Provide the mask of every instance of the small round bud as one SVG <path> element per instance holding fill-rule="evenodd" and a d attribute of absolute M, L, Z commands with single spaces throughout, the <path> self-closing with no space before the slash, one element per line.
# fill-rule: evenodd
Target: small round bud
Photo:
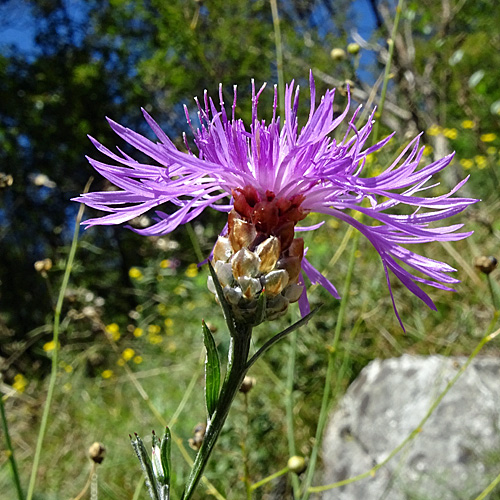
<path fill-rule="evenodd" d="M 6 174 L 2 172 L 0 172 L 0 189 L 7 188 L 13 185 L 13 176 L 9 174 Z"/>
<path fill-rule="evenodd" d="M 253 377 L 247 376 L 246 375 L 241 385 L 239 390 L 240 392 L 245 394 L 249 392 L 255 385 L 257 380 Z"/>
<path fill-rule="evenodd" d="M 290 471 L 295 473 L 298 474 L 302 473 L 306 468 L 306 463 L 305 459 L 301 456 L 293 456 L 289 458 L 287 465 Z"/>
<path fill-rule="evenodd" d="M 481 272 L 488 275 L 497 267 L 498 262 L 496 258 L 492 256 L 480 256 L 475 258 L 474 264 L 476 268 Z"/>
<path fill-rule="evenodd" d="M 94 442 L 90 447 L 88 451 L 90 459 L 97 464 L 101 464 L 105 457 L 106 449 L 103 444 L 98 442 Z"/>
<path fill-rule="evenodd" d="M 34 267 L 37 272 L 45 272 L 49 271 L 52 267 L 52 262 L 50 258 L 48 258 L 41 260 L 37 261 L 34 263 Z"/>
<path fill-rule="evenodd" d="M 194 450 L 198 451 L 201 447 L 205 434 L 206 430 L 206 426 L 204 423 L 200 423 L 195 426 L 195 427 L 193 431 L 193 437 L 187 440 L 190 447 Z"/>
<path fill-rule="evenodd" d="M 346 54 L 344 50 L 340 48 L 333 48 L 330 53 L 331 58 L 335 61 L 341 61 L 345 59 L 346 58 Z"/>
<path fill-rule="evenodd" d="M 356 55 L 360 52 L 360 48 L 359 44 L 355 43 L 349 43 L 347 47 L 347 51 L 349 54 Z"/>

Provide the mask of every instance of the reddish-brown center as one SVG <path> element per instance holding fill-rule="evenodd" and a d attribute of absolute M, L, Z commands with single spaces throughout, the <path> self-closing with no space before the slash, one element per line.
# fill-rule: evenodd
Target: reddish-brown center
<path fill-rule="evenodd" d="M 257 240 L 263 240 L 271 235 L 280 238 L 282 252 L 286 251 L 290 246 L 294 237 L 294 228 L 297 222 L 304 219 L 308 213 L 302 209 L 301 205 L 305 198 L 303 195 L 294 195 L 290 199 L 282 198 L 277 198 L 275 194 L 271 191 L 266 191 L 265 197 L 262 198 L 254 187 L 248 185 L 242 189 L 240 188 L 232 191 L 234 202 L 234 209 L 241 218 L 249 223 L 253 224 L 258 234 Z M 229 229 L 231 232 L 231 216 L 229 219 Z"/>

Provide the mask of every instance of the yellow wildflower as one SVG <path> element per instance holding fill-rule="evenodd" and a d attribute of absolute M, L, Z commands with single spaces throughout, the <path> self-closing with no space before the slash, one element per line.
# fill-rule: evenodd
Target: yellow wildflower
<path fill-rule="evenodd" d="M 148 326 L 148 333 L 153 334 L 158 334 L 161 332 L 161 328 L 159 325 L 155 325 L 153 324 Z"/>
<path fill-rule="evenodd" d="M 131 348 L 126 348 L 122 353 L 122 358 L 126 361 L 128 361 L 134 357 L 135 353 L 135 351 Z"/>
<path fill-rule="evenodd" d="M 129 277 L 133 279 L 140 280 L 143 278 L 143 274 L 142 273 L 138 268 L 134 267 L 131 267 L 129 271 Z"/>
<path fill-rule="evenodd" d="M 198 268 L 197 264 L 193 264 L 195 263 L 191 264 L 190 264 L 185 272 L 185 275 L 190 278 L 193 278 L 197 276 L 198 274 Z"/>
<path fill-rule="evenodd" d="M 12 385 L 12 386 L 17 392 L 22 393 L 23 393 L 25 389 L 28 384 L 28 380 L 21 374 L 16 374 L 14 377 L 14 381 Z"/>
<path fill-rule="evenodd" d="M 446 138 L 451 139 L 453 140 L 457 138 L 458 134 L 457 130 L 454 128 L 446 128 L 443 130 L 443 134 Z"/>
<path fill-rule="evenodd" d="M 113 375 L 113 371 L 109 369 L 105 369 L 101 374 L 102 378 L 107 379 L 111 378 Z"/>
<path fill-rule="evenodd" d="M 480 140 L 483 142 L 493 142 L 496 138 L 497 137 L 495 133 L 485 133 L 487 134 L 483 134 L 480 136 Z"/>
<path fill-rule="evenodd" d="M 133 332 L 133 335 L 137 338 L 142 336 L 143 334 L 143 329 L 138 327 L 136 327 Z"/>
<path fill-rule="evenodd" d="M 442 133 L 443 128 L 436 124 L 434 124 L 427 130 L 427 134 L 431 136 L 436 136 Z"/>
<path fill-rule="evenodd" d="M 56 346 L 56 344 L 53 340 L 48 342 L 43 345 L 43 349 L 45 352 L 49 352 L 54 350 Z"/>
<path fill-rule="evenodd" d="M 474 162 L 470 159 L 461 159 L 460 161 L 460 165 L 466 170 L 468 170 L 472 168 L 474 164 Z"/>
<path fill-rule="evenodd" d="M 468 119 L 463 121 L 462 120 L 461 127 L 465 129 L 470 129 L 474 128 L 475 125 L 473 121 Z"/>

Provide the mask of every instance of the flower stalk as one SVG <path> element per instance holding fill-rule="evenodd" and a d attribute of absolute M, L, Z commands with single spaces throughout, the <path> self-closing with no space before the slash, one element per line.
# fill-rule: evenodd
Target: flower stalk
<path fill-rule="evenodd" d="M 232 336 L 230 346 L 227 369 L 221 393 L 214 412 L 208 423 L 204 439 L 196 457 L 186 484 L 182 500 L 189 500 L 192 496 L 201 478 L 227 417 L 233 401 L 238 392 L 247 370 L 247 363 L 250 347 L 252 328 L 245 324 L 239 324 L 236 329 L 236 334 Z"/>

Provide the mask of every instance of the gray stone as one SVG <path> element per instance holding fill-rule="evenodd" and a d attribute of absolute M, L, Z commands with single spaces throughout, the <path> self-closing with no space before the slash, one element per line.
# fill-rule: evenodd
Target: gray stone
<path fill-rule="evenodd" d="M 322 500 L 469 500 L 475 498 L 500 471 L 500 360 L 496 358 L 476 358 L 446 395 L 416 437 L 373 476 L 323 493 Z M 467 358 L 447 358 L 439 356 L 421 357 L 405 355 L 399 358 L 373 361 L 364 369 L 350 387 L 329 421 L 323 445 L 324 485 L 349 478 L 365 472 L 384 460 L 420 423 L 437 397 L 458 371 Z"/>

